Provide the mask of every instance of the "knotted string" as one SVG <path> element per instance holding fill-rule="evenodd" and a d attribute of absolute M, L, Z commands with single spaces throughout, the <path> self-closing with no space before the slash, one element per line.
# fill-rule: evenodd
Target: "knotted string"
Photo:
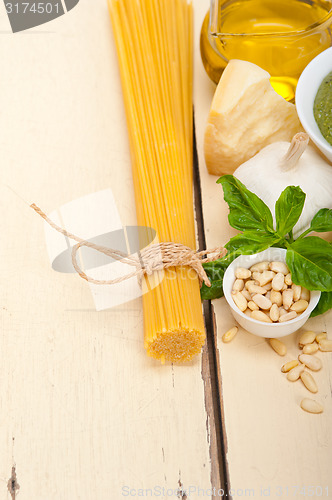
<path fill-rule="evenodd" d="M 75 235 L 67 231 L 56 224 L 36 205 L 32 203 L 31 208 L 38 214 L 54 229 L 65 236 L 78 242 L 72 249 L 72 263 L 75 270 L 80 277 L 91 283 L 101 285 L 110 285 L 119 283 L 136 276 L 140 283 L 145 275 L 150 275 L 154 273 L 171 267 L 188 266 L 196 271 L 201 283 L 204 282 L 209 288 L 211 284 L 202 265 L 204 263 L 211 262 L 224 256 L 227 252 L 224 247 L 218 247 L 208 250 L 197 252 L 186 246 L 178 243 L 166 242 L 150 245 L 139 252 L 138 256 L 134 255 L 128 255 L 121 251 L 94 244 Z M 134 271 L 123 276 L 109 280 L 98 280 L 88 276 L 79 266 L 77 260 L 77 251 L 84 246 L 93 249 L 116 260 L 134 267 Z"/>

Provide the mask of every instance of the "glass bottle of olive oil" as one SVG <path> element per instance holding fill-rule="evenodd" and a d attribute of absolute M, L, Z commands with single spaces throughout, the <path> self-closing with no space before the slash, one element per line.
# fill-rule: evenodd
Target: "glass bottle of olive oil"
<path fill-rule="evenodd" d="M 208 12 L 203 24 L 201 34 L 201 54 L 204 66 L 211 79 L 217 83 L 228 61 L 235 58 L 250 61 L 260 66 L 271 74 L 271 82 L 277 92 L 288 100 L 293 100 L 298 78 L 307 64 L 319 53 L 332 45 L 332 38 L 330 29 L 332 21 L 332 0 L 211 0 L 211 19 Z"/>

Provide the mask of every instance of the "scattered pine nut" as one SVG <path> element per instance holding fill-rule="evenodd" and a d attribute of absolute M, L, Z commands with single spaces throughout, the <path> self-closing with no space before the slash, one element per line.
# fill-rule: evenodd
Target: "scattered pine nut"
<path fill-rule="evenodd" d="M 313 393 L 317 393 L 318 392 L 318 388 L 316 383 L 312 375 L 307 371 L 303 371 L 300 376 L 301 379 L 304 385 L 309 391 Z"/>
<path fill-rule="evenodd" d="M 326 332 L 322 332 L 316 335 L 316 342 L 320 343 L 322 341 L 320 340 L 327 339 L 327 334 Z"/>
<path fill-rule="evenodd" d="M 236 325 L 229 330 L 222 336 L 222 340 L 224 343 L 228 343 L 232 341 L 236 335 L 238 331 L 238 327 Z"/>
<path fill-rule="evenodd" d="M 285 344 L 281 341 L 278 339 L 274 338 L 270 338 L 269 341 L 270 344 L 273 349 L 278 355 L 283 356 L 287 353 L 287 349 Z"/>
<path fill-rule="evenodd" d="M 321 413 L 323 412 L 323 408 L 321 404 L 314 400 L 308 398 L 304 398 L 301 402 L 300 407 L 305 411 L 316 414 Z"/>
<path fill-rule="evenodd" d="M 303 350 L 302 350 L 304 354 L 314 354 L 318 351 L 319 347 L 319 345 L 315 342 L 311 344 L 307 344 L 303 346 Z"/>
<path fill-rule="evenodd" d="M 313 355 L 306 354 L 302 354 L 300 355 L 299 356 L 299 361 L 304 364 L 310 369 L 314 371 L 318 371 L 322 368 L 322 364 L 321 359 Z"/>
<path fill-rule="evenodd" d="M 299 365 L 290 370 L 287 374 L 287 379 L 292 382 L 293 382 L 297 381 L 300 377 L 301 374 L 304 370 L 305 366 L 303 364 L 299 364 Z"/>
<path fill-rule="evenodd" d="M 302 333 L 299 339 L 299 346 L 300 348 L 305 345 L 308 344 L 312 344 L 314 341 L 316 337 L 316 336 L 315 332 L 311 331 L 307 331 L 303 333 Z"/>
<path fill-rule="evenodd" d="M 298 360 L 291 360 L 293 361 L 289 361 L 286 363 L 281 367 L 281 371 L 284 373 L 286 373 L 293 369 L 294 368 L 299 365 L 299 364 Z"/>
<path fill-rule="evenodd" d="M 319 348 L 321 351 L 328 352 L 332 352 L 332 340 L 325 339 L 321 339 L 319 343 Z"/>

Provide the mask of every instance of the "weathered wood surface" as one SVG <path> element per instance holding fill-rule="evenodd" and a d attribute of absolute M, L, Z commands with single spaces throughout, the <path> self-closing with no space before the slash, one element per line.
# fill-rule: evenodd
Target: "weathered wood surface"
<path fill-rule="evenodd" d="M 315 375 L 320 391 L 313 397 L 323 403 L 324 413 L 320 415 L 313 415 L 303 412 L 298 405 L 303 397 L 311 397 L 301 382 L 289 383 L 280 371 L 284 359 L 275 354 L 265 340 L 250 334 L 241 329 L 233 343 L 226 345 L 221 342 L 222 334 L 235 324 L 224 298 L 213 302 L 217 332 L 216 336 L 222 384 L 222 408 L 227 444 L 227 461 L 230 483 L 234 498 L 241 496 L 299 499 L 331 495 L 332 486 L 331 464 L 332 460 L 332 400 L 331 396 L 332 380 L 332 353 L 317 353 L 323 362 L 323 369 Z M 208 174 L 204 163 L 203 146 L 204 131 L 208 113 L 215 87 L 209 80 L 200 61 L 198 35 L 203 18 L 209 7 L 209 0 L 195 2 L 196 11 L 195 112 L 195 119 L 203 203 L 203 214 L 207 247 L 213 247 L 227 242 L 235 233 L 227 224 L 227 205 L 223 202 L 222 187 L 216 184 L 217 177 Z M 332 313 L 308 321 L 303 330 L 327 331 L 332 339 Z M 299 352 L 296 343 L 296 334 L 285 339 L 288 347 L 287 359 L 293 359 Z"/>
<path fill-rule="evenodd" d="M 138 489 L 166 488 L 159 498 L 170 498 L 166 491 L 177 490 L 179 480 L 186 490 L 191 486 L 205 490 L 210 487 L 209 424 L 205 407 L 200 356 L 189 366 L 162 366 L 147 357 L 144 350 L 141 300 L 137 300 L 110 310 L 96 313 L 88 285 L 75 275 L 58 273 L 52 270 L 47 255 L 42 222 L 26 204 L 34 202 L 49 212 L 70 201 L 105 188 L 112 188 L 123 225 L 136 224 L 127 134 L 116 57 L 105 0 L 82 0 L 71 12 L 48 24 L 25 33 L 11 35 L 3 4 L 0 13 L 0 57 L 1 63 L 0 124 L 1 177 L 0 190 L 1 269 L 0 306 L 1 329 L 0 426 L 0 498 L 15 498 L 6 488 L 15 464 L 20 500 L 121 499 L 130 487 L 138 495 Z M 192 490 L 191 499 L 202 498 Z"/>

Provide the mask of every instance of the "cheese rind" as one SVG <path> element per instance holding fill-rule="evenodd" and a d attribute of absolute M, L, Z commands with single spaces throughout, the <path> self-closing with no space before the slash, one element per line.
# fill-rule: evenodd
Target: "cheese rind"
<path fill-rule="evenodd" d="M 284 100 L 271 86 L 269 73 L 252 63 L 234 59 L 229 62 L 218 84 L 212 103 L 206 128 L 204 142 L 204 150 L 206 163 L 209 173 L 217 175 L 232 174 L 238 166 L 249 159 L 267 145 L 279 141 L 290 141 L 294 134 L 302 130 L 296 111 L 295 105 Z"/>

